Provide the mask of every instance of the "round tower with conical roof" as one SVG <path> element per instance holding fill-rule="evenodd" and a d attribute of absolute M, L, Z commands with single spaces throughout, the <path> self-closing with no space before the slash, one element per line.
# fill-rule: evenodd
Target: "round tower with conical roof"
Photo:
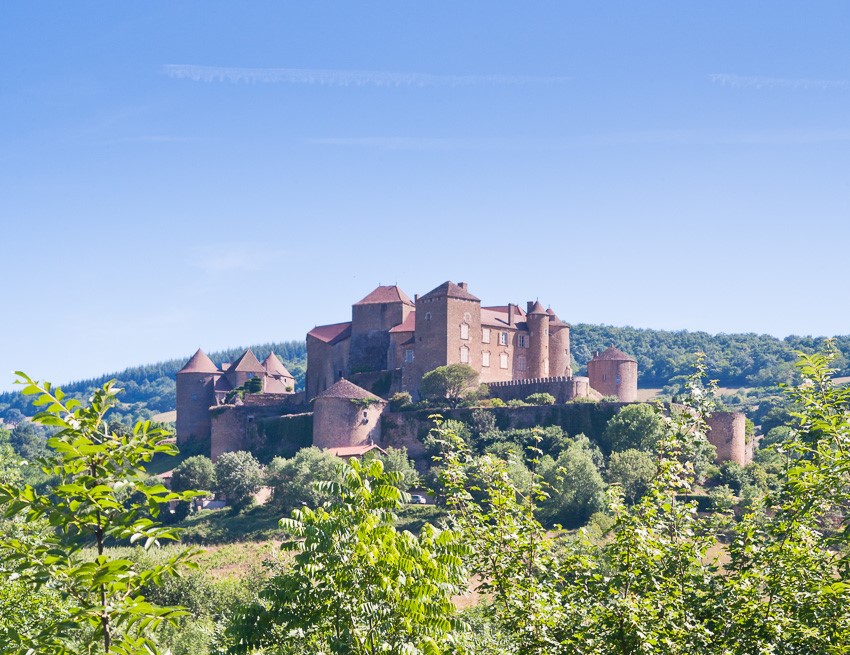
<path fill-rule="evenodd" d="M 211 419 L 209 409 L 215 402 L 215 382 L 221 373 L 210 358 L 200 348 L 176 375 L 176 427 L 178 444 L 199 440 L 209 440 L 211 435 Z"/>
<path fill-rule="evenodd" d="M 313 445 L 320 448 L 333 448 L 373 444 L 381 446 L 381 416 L 387 404 L 384 400 L 347 380 L 341 379 L 316 397 L 313 404 Z"/>
<path fill-rule="evenodd" d="M 637 402 L 637 385 L 638 369 L 636 360 L 613 346 L 601 353 L 597 353 L 587 364 L 590 386 L 604 396 L 615 396 L 622 402 Z"/>
<path fill-rule="evenodd" d="M 527 302 L 527 314 L 526 318 L 529 334 L 527 366 L 527 378 L 533 378 L 549 377 L 549 316 L 539 301 Z"/>
<path fill-rule="evenodd" d="M 561 376 L 572 377 L 572 373 L 570 345 L 570 329 L 568 324 L 560 320 L 551 308 L 546 311 L 549 317 L 549 361 L 550 359 L 549 372 L 549 376 Z"/>

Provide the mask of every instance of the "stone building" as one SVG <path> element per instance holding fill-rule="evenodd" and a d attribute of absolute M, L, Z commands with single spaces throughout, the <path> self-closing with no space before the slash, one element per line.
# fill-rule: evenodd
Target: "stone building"
<path fill-rule="evenodd" d="M 637 402 L 637 384 L 638 372 L 637 361 L 612 345 L 602 353 L 597 352 L 587 365 L 590 386 L 604 396 L 612 396 L 623 402 Z"/>
<path fill-rule="evenodd" d="M 545 309 L 538 301 L 528 302 L 525 310 L 514 304 L 482 307 L 481 300 L 470 292 L 467 284 L 447 281 L 424 295 L 415 297 L 413 301 L 397 286 L 380 286 L 352 306 L 352 321 L 316 327 L 307 334 L 308 363 L 306 381 L 307 398 L 313 398 L 342 378 L 352 379 L 367 386 L 380 373 L 390 374 L 387 392 L 408 391 L 415 395 L 423 375 L 436 367 L 459 363 L 468 364 L 478 372 L 481 383 L 572 379 L 569 325 L 558 318 L 554 311 Z"/>
<path fill-rule="evenodd" d="M 322 448 L 334 448 L 376 445 L 381 445 L 381 416 L 387 405 L 386 401 L 342 378 L 316 397 L 313 403 L 313 445 Z"/>
<path fill-rule="evenodd" d="M 211 421 L 210 408 L 223 403 L 229 392 L 242 386 L 252 378 L 259 378 L 261 382 L 260 388 L 262 393 L 288 395 L 294 393 L 295 380 L 276 355 L 271 352 L 262 364 L 249 348 L 236 361 L 218 366 L 199 348 L 176 376 L 176 407 L 177 413 L 176 426 L 178 443 L 194 440 L 209 441 L 211 436 Z"/>

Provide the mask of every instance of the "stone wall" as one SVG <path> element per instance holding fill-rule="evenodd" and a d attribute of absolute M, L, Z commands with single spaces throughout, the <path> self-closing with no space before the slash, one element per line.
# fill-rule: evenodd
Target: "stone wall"
<path fill-rule="evenodd" d="M 382 445 L 381 416 L 386 403 L 381 401 L 366 405 L 355 402 L 348 398 L 320 397 L 314 401 L 313 426 L 313 445 L 322 448 L 329 448 L 371 444 Z"/>
<path fill-rule="evenodd" d="M 489 383 L 490 397 L 506 400 L 523 400 L 533 393 L 548 393 L 555 397 L 557 403 L 565 403 L 576 398 L 586 398 L 595 396 L 591 389 L 588 378 L 584 377 L 575 377 L 559 376 L 552 377 Z"/>
<path fill-rule="evenodd" d="M 395 369 L 382 371 L 355 373 L 350 374 L 347 379 L 358 386 L 380 397 L 387 399 L 394 393 L 401 390 L 402 386 L 402 373 L 401 369 Z"/>
<path fill-rule="evenodd" d="M 267 458 L 287 449 L 286 432 L 282 432 L 276 443 L 267 442 L 262 424 L 267 419 L 296 415 L 304 415 L 305 406 L 289 402 L 272 402 L 275 394 L 246 395 L 242 405 L 224 405 L 209 409 L 211 423 L 210 456 L 214 461 L 223 452 L 243 450 L 249 450 L 259 457 Z M 298 394 L 280 394 L 282 398 L 289 399 Z M 298 425 L 294 422 L 293 429 Z M 309 433 L 312 434 L 312 424 Z"/>

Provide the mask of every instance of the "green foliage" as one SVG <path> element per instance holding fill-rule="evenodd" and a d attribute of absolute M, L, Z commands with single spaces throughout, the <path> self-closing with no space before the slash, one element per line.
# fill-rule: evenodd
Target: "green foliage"
<path fill-rule="evenodd" d="M 548 393 L 535 393 L 528 396 L 525 400 L 526 403 L 530 405 L 554 405 L 556 402 L 556 398 L 552 395 Z"/>
<path fill-rule="evenodd" d="M 647 452 L 634 449 L 628 449 L 624 451 L 612 453 L 608 466 L 608 482 L 619 485 L 625 498 L 629 503 L 633 504 L 645 494 L 657 472 L 655 461 L 653 456 Z"/>
<path fill-rule="evenodd" d="M 410 393 L 406 392 L 397 392 L 390 397 L 389 402 L 391 411 L 397 412 L 398 411 L 403 411 L 412 405 L 412 398 Z"/>
<path fill-rule="evenodd" d="M 238 509 L 243 508 L 251 503 L 253 495 L 257 493 L 264 482 L 265 477 L 258 461 L 252 454 L 246 451 L 233 451 L 222 453 L 215 463 L 215 469 L 216 491 L 226 497 L 229 504 Z"/>
<path fill-rule="evenodd" d="M 330 500 L 332 495 L 316 484 L 321 481 L 334 480 L 336 470 L 343 461 L 335 455 L 316 447 L 309 447 L 299 450 L 292 459 L 274 458 L 267 468 L 268 483 L 274 488 L 273 502 L 278 510 L 290 511 L 303 506 L 315 508 Z"/>
<path fill-rule="evenodd" d="M 420 384 L 420 394 L 425 398 L 432 401 L 444 401 L 451 407 L 457 406 L 463 397 L 465 392 L 476 385 L 478 380 L 478 374 L 469 364 L 453 364 L 446 366 L 440 366 L 424 375 Z"/>
<path fill-rule="evenodd" d="M 140 591 L 147 585 L 157 584 L 190 564 L 195 551 L 184 549 L 157 566 L 142 569 L 127 559 L 111 557 L 106 550 L 107 541 L 130 541 L 150 550 L 164 540 L 176 540 L 176 531 L 161 526 L 149 517 L 157 517 L 161 505 L 173 500 L 189 500 L 194 492 L 170 493 L 161 485 L 147 483 L 144 465 L 157 453 L 177 453 L 173 444 L 163 442 L 170 434 L 140 422 L 129 435 L 120 436 L 109 431 L 105 415 L 115 403 L 119 391 L 110 381 L 94 393 L 87 407 L 47 383 L 41 384 L 18 372 L 24 395 L 36 397 L 33 403 L 41 409 L 34 420 L 57 431 L 49 441 L 51 451 L 41 463 L 58 481 L 48 494 L 41 494 L 28 485 L 0 484 L 0 502 L 6 518 L 22 517 L 28 524 L 48 523 L 54 531 L 37 539 L 21 539 L 14 535 L 0 541 L 0 559 L 20 585 L 29 590 L 51 589 L 62 599 L 63 611 L 26 631 L 7 633 L 6 653 L 76 653 L 82 636 L 92 643 L 100 643 L 105 654 L 157 653 L 151 633 L 162 621 L 176 619 L 184 612 L 179 608 L 158 606 L 146 601 Z"/>
<path fill-rule="evenodd" d="M 398 481 L 397 486 L 403 491 L 407 491 L 412 488 L 419 486 L 420 482 L 420 477 L 412 460 L 408 456 L 407 448 L 396 448 L 389 446 L 385 449 L 386 454 L 379 453 L 375 455 L 367 454 L 367 459 L 371 456 L 376 457 L 382 461 L 385 470 L 389 473 L 398 474 Z"/>
<path fill-rule="evenodd" d="M 580 435 L 567 446 L 555 460 L 548 455 L 540 459 L 539 473 L 546 486 L 548 497 L 540 502 L 539 516 L 545 525 L 558 524 L 572 529 L 584 524 L 591 515 L 604 507 L 606 485 L 596 463 L 600 458 L 586 437 Z"/>
<path fill-rule="evenodd" d="M 619 413 L 610 419 L 603 434 L 603 443 L 610 452 L 623 451 L 629 449 L 637 449 L 653 451 L 664 430 L 664 421 L 658 409 L 652 405 L 640 403 L 623 406 Z"/>
<path fill-rule="evenodd" d="M 202 490 L 211 491 L 216 488 L 215 468 L 211 460 L 203 455 L 195 455 L 184 460 L 173 469 L 171 481 L 171 488 L 175 491 Z"/>
<path fill-rule="evenodd" d="M 230 629 L 230 653 L 268 652 L 291 653 L 329 653 L 364 655 L 378 652 L 434 655 L 450 650 L 456 623 L 451 597 L 462 590 L 467 578 L 461 558 L 469 552 L 456 533 L 424 525 L 417 536 L 395 529 L 396 512 L 408 498 L 397 486 L 401 476 L 385 472 L 379 459 L 363 464 L 353 459 L 340 472 L 338 482 L 324 484 L 336 500 L 324 508 L 294 510 L 293 518 L 280 521 L 293 538 L 284 545 L 296 552 L 292 567 L 276 575 L 260 593 L 260 602 L 246 609 Z"/>

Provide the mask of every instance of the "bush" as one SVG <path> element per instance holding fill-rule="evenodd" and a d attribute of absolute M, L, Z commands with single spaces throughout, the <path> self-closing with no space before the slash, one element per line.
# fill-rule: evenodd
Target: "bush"
<path fill-rule="evenodd" d="M 244 451 L 224 452 L 215 463 L 216 491 L 224 495 L 232 506 L 237 509 L 243 508 L 251 503 L 253 495 L 259 490 L 264 481 L 264 476 L 258 460 L 251 453 Z"/>
<path fill-rule="evenodd" d="M 611 456 L 608 468 L 608 476 L 609 482 L 618 484 L 622 487 L 624 496 L 629 503 L 633 504 L 645 494 L 656 474 L 657 468 L 653 456 L 647 452 L 634 449 L 629 449 L 621 452 L 614 452 Z"/>
<path fill-rule="evenodd" d="M 410 408 L 412 405 L 412 397 L 410 393 L 406 392 L 399 392 L 392 395 L 389 400 L 390 410 L 394 412 L 403 411 Z"/>
<path fill-rule="evenodd" d="M 509 407 L 523 407 L 528 405 L 525 401 L 518 399 L 512 399 L 507 401 L 506 405 Z"/>
<path fill-rule="evenodd" d="M 477 383 L 478 373 L 470 366 L 466 364 L 453 364 L 451 365 L 438 367 L 424 375 L 420 384 L 420 394 L 426 399 L 438 401 L 445 401 L 452 407 L 457 406 L 467 391 Z"/>
<path fill-rule="evenodd" d="M 601 510 L 605 504 L 604 493 L 606 486 L 601 474 L 594 461 L 594 448 L 585 436 L 571 441 L 570 445 L 562 452 L 556 460 L 549 456 L 543 456 L 539 466 L 540 474 L 549 487 L 549 497 L 540 504 L 540 517 L 543 522 L 550 525 L 559 524 L 568 528 L 575 528 L 585 523 L 592 514 Z"/>
<path fill-rule="evenodd" d="M 316 447 L 302 448 L 294 457 L 288 459 L 279 457 L 273 459 L 268 468 L 268 482 L 274 488 L 273 501 L 276 506 L 287 512 L 293 509 L 305 506 L 316 508 L 331 498 L 330 493 L 316 488 L 316 482 L 335 479 L 337 468 L 343 463 L 340 457 Z"/>
<path fill-rule="evenodd" d="M 172 472 L 171 485 L 172 490 L 177 491 L 199 490 L 212 492 L 216 487 L 215 467 L 210 459 L 203 455 L 197 455 L 188 458 L 179 464 Z"/>
<path fill-rule="evenodd" d="M 528 396 L 525 400 L 526 403 L 530 405 L 553 405 L 556 403 L 556 399 L 553 395 L 543 392 L 545 393 L 535 393 Z"/>
<path fill-rule="evenodd" d="M 653 451 L 657 442 L 664 432 L 664 422 L 658 411 L 654 406 L 643 403 L 626 405 L 613 417 L 609 421 L 605 428 L 603 435 L 603 440 L 611 452 L 632 449 Z"/>

